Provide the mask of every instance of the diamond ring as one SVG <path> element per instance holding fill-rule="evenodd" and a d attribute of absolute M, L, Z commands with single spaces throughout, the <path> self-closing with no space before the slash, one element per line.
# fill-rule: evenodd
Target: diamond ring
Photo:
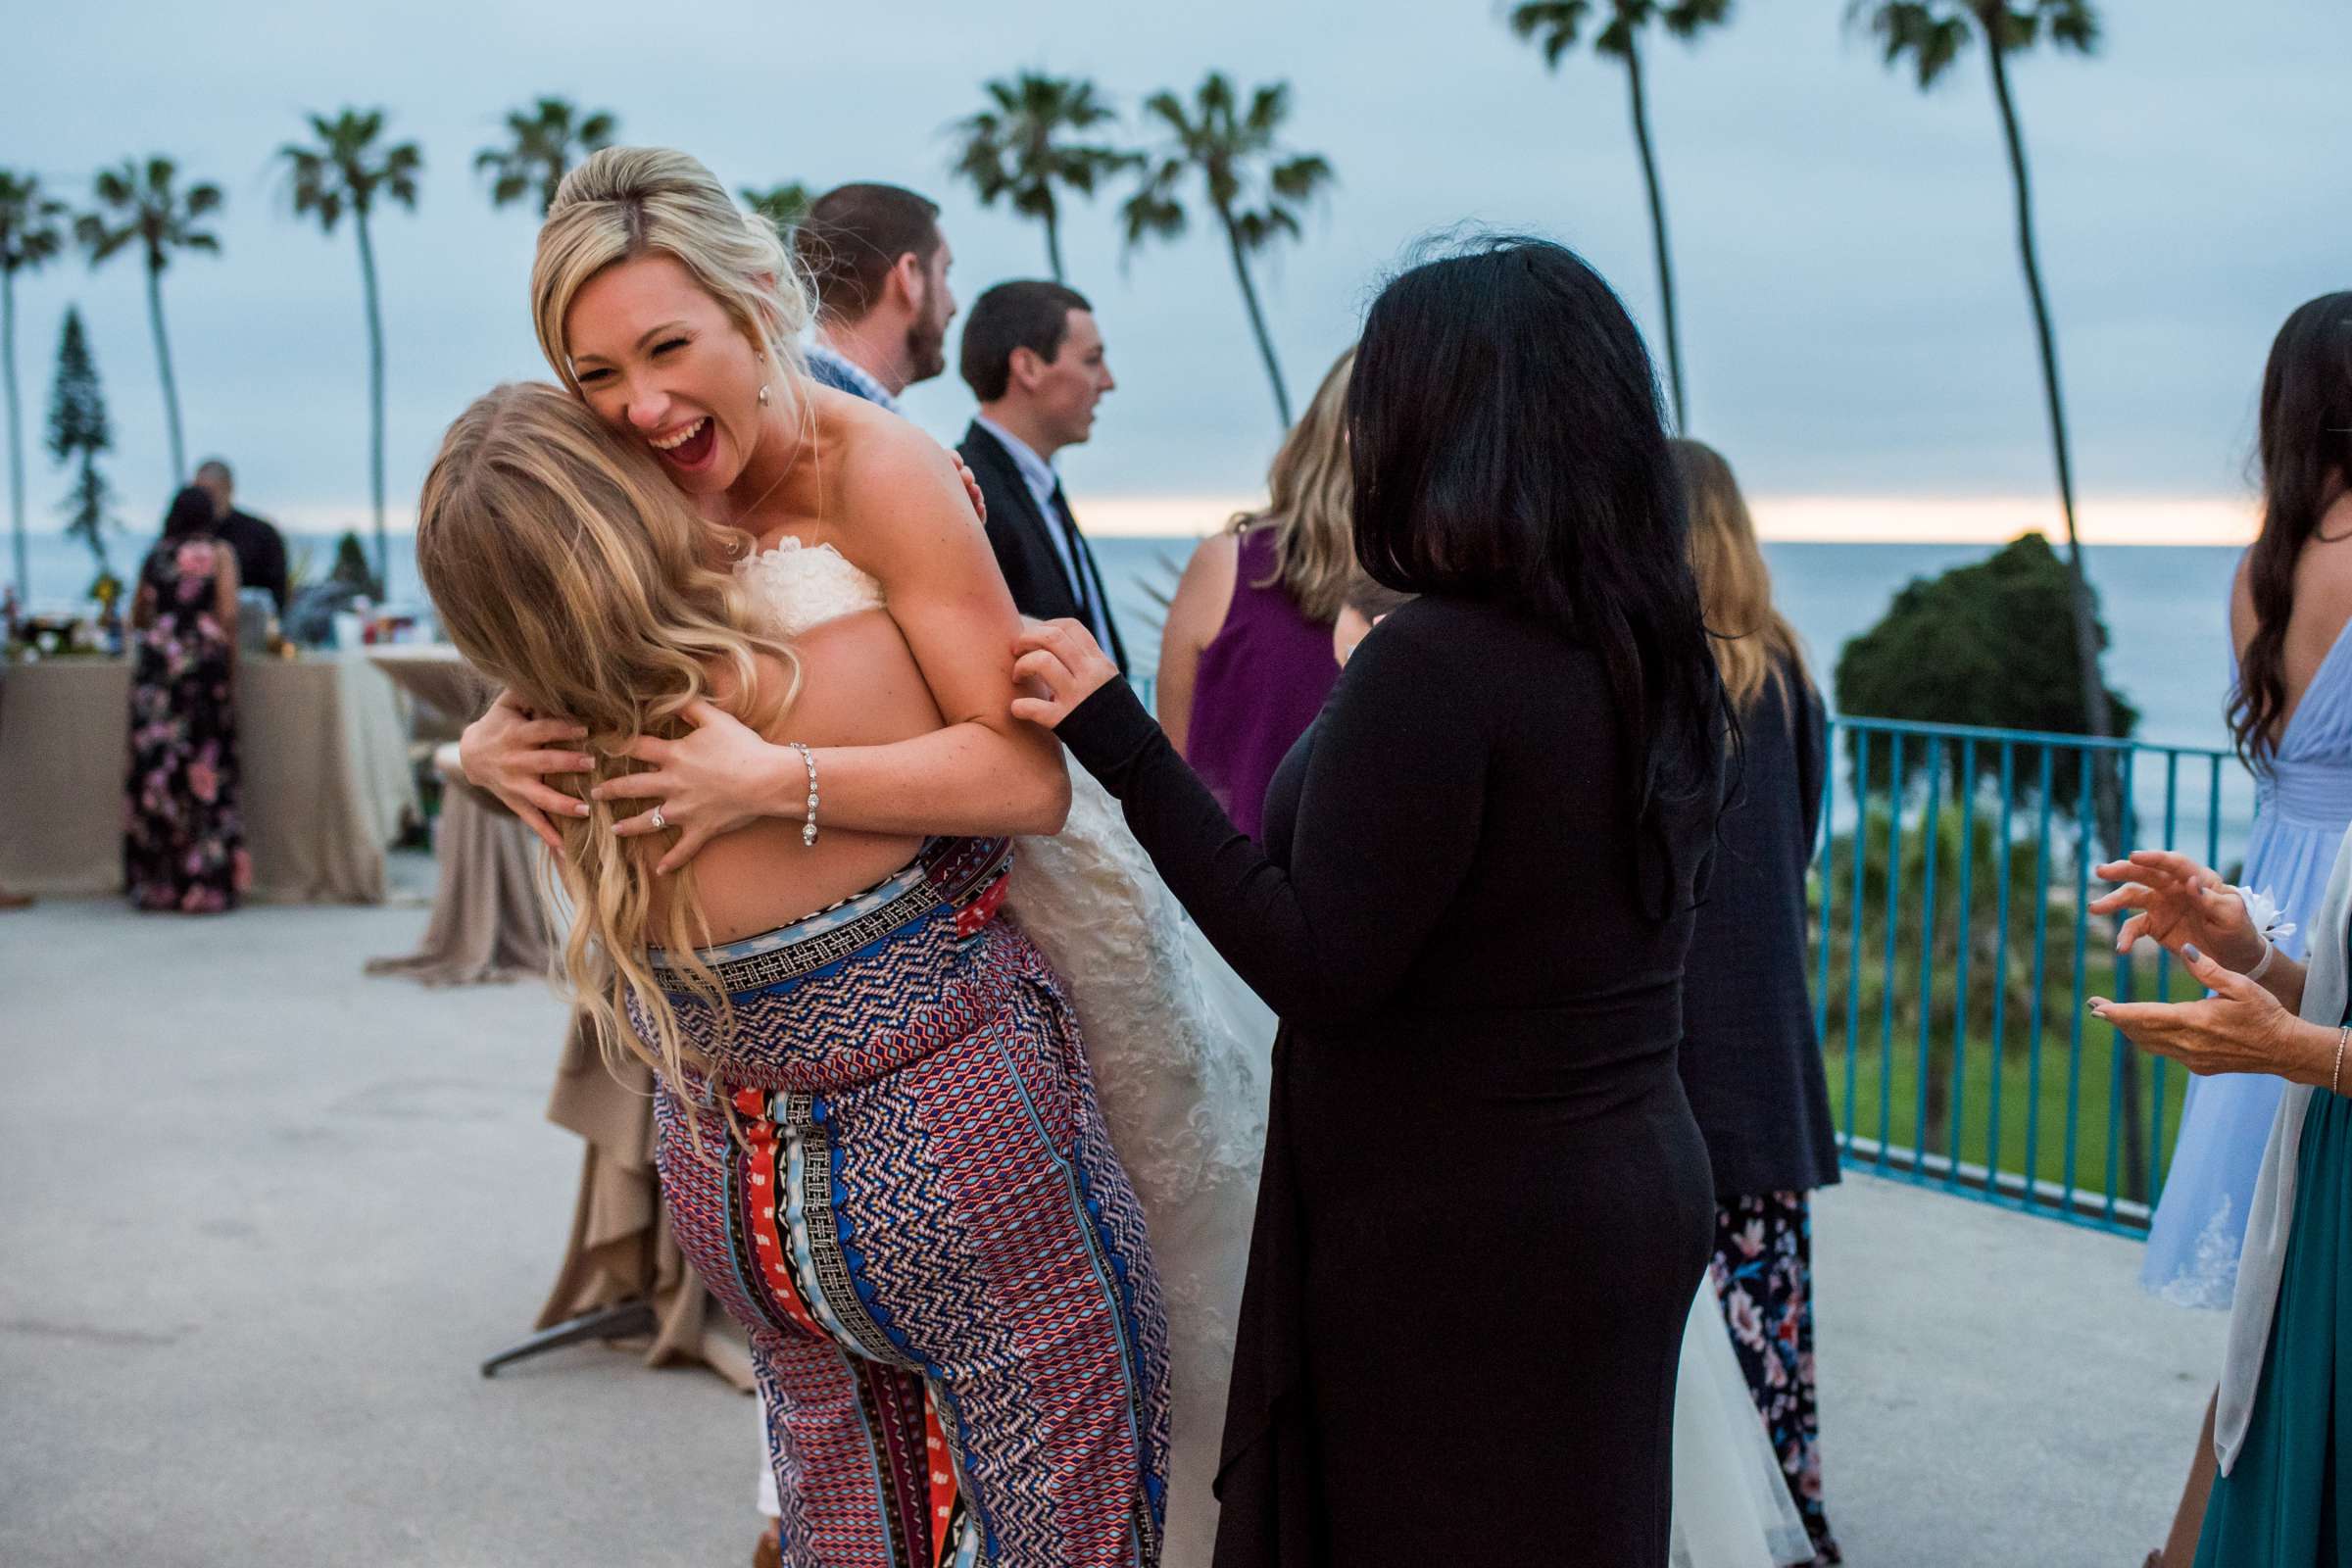
<path fill-rule="evenodd" d="M 657 805 L 649 814 L 649 819 L 652 827 L 657 831 L 665 829 L 667 824 L 662 806 Z"/>

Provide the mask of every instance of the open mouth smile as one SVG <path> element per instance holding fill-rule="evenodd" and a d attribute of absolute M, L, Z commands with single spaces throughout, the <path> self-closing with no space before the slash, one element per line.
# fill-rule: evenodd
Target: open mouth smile
<path fill-rule="evenodd" d="M 715 426 L 708 416 L 665 437 L 649 438 L 649 444 L 664 461 L 677 467 L 690 470 L 704 466 L 710 460 L 715 448 Z"/>

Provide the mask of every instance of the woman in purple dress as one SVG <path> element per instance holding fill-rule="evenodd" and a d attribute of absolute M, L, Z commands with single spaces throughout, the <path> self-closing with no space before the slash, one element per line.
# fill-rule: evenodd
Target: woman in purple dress
<path fill-rule="evenodd" d="M 1350 535 L 1351 487 L 1342 420 L 1353 355 L 1351 348 L 1330 368 L 1305 416 L 1285 440 L 1269 474 L 1270 502 L 1264 512 L 1244 514 L 1198 548 L 1170 604 L 1158 661 L 1155 712 L 1163 729 L 1243 832 L 1258 837 L 1267 786 L 1276 767 L 1320 710 L 1337 678 L 1332 628 L 1355 567 Z"/>

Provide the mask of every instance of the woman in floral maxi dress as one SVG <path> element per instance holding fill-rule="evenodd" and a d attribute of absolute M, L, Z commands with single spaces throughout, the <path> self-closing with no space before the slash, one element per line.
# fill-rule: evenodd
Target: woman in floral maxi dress
<path fill-rule="evenodd" d="M 161 540 L 141 565 L 132 618 L 135 634 L 129 714 L 129 764 L 125 799 L 124 878 L 127 897 L 139 909 L 219 912 L 232 908 L 251 878 L 241 823 L 233 690 L 238 574 L 233 552 L 217 536 L 214 505 L 204 492 L 189 487 L 174 498 Z"/>

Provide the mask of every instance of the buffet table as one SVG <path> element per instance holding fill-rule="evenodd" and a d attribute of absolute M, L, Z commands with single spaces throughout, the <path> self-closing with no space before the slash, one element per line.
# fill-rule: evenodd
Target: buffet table
<path fill-rule="evenodd" d="M 241 807 L 254 876 L 250 897 L 265 902 L 375 903 L 384 898 L 385 850 L 417 803 L 409 765 L 406 722 L 391 683 L 362 658 L 319 654 L 291 660 L 242 657 L 237 665 L 236 715 L 243 781 Z M 63 658 L 0 666 L 0 887 L 42 895 L 99 894 L 120 890 L 130 663 L 126 660 Z"/>

